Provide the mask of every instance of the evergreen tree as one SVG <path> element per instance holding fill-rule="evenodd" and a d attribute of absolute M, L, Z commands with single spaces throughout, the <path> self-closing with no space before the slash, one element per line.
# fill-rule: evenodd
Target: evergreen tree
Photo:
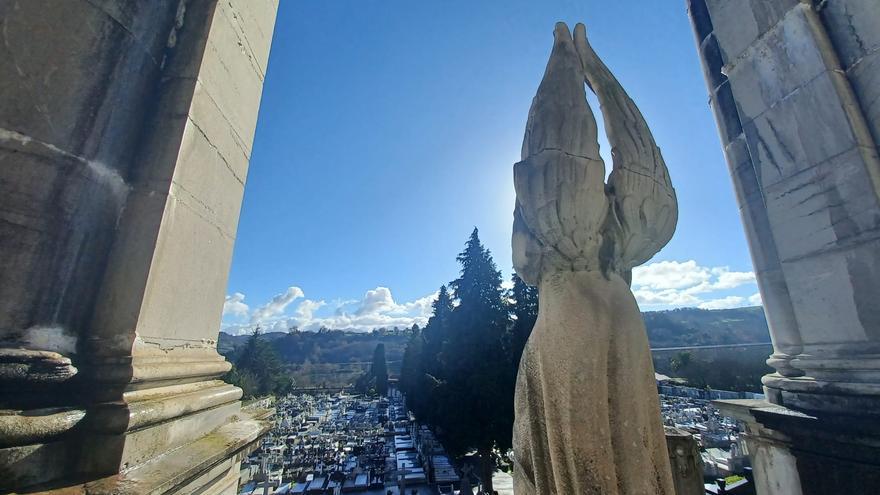
<path fill-rule="evenodd" d="M 401 375 L 401 390 L 406 394 L 408 406 L 420 421 L 432 425 L 451 454 L 459 456 L 476 449 L 481 459 L 481 476 L 486 490 L 492 491 L 491 477 L 495 467 L 493 451 L 510 449 L 513 419 L 513 394 L 519 358 L 537 315 L 537 290 L 528 286 L 514 275 L 512 290 L 506 293 L 501 289 L 501 275 L 475 229 L 457 259 L 461 265 L 460 277 L 450 284 L 451 291 L 442 285 L 433 306 L 433 314 L 422 332 L 413 332 L 404 353 Z"/>
<path fill-rule="evenodd" d="M 491 494 L 493 473 L 495 466 L 493 452 L 496 447 L 504 451 L 510 447 L 511 432 L 503 412 L 512 407 L 513 398 L 506 388 L 510 369 L 504 343 L 509 319 L 501 285 L 501 275 L 488 251 L 480 242 L 478 230 L 474 229 L 463 251 L 457 258 L 462 267 L 459 278 L 450 284 L 459 303 L 451 312 L 448 335 L 442 346 L 441 384 L 438 391 L 441 414 L 439 418 L 444 444 L 456 455 L 475 449 L 481 458 L 481 478 L 485 487 Z"/>
<path fill-rule="evenodd" d="M 432 303 L 433 313 L 424 329 L 420 331 L 416 327 L 405 350 L 401 377 L 402 389 L 406 396 L 407 404 L 420 421 L 436 427 L 439 414 L 440 397 L 436 392 L 442 374 L 440 353 L 448 333 L 450 316 L 453 308 L 451 297 L 445 285 L 440 287 L 437 300 Z"/>
<path fill-rule="evenodd" d="M 245 399 L 273 394 L 280 395 L 287 394 L 293 387 L 293 381 L 284 371 L 280 358 L 274 348 L 262 338 L 262 333 L 258 327 L 252 333 L 234 363 L 233 368 L 227 376 L 227 381 L 242 388 Z"/>
<path fill-rule="evenodd" d="M 452 299 L 445 284 L 440 286 L 437 299 L 432 304 L 433 312 L 423 332 L 423 370 L 437 379 L 441 373 L 441 353 L 444 343 L 448 338 L 453 308 Z"/>
<path fill-rule="evenodd" d="M 388 377 L 387 366 L 385 356 L 385 347 L 383 343 L 378 343 L 375 348 L 370 373 L 375 383 L 375 391 L 380 396 L 386 396 L 388 389 Z"/>
<path fill-rule="evenodd" d="M 400 389 L 405 395 L 408 408 L 413 411 L 416 415 L 420 415 L 420 411 L 416 411 L 414 400 L 418 392 L 417 386 L 422 368 L 422 346 L 423 338 L 419 329 L 415 327 L 405 347 L 401 367 L 401 373 L 399 383 Z"/>
<path fill-rule="evenodd" d="M 375 347 L 371 364 L 370 369 L 359 377 L 355 384 L 355 390 L 364 394 L 377 394 L 381 396 L 387 395 L 388 385 L 388 379 L 387 366 L 385 358 L 385 347 L 383 343 L 378 343 Z"/>

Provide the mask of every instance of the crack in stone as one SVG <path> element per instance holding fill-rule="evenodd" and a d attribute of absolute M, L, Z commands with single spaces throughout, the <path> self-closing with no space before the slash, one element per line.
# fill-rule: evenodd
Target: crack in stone
<path fill-rule="evenodd" d="M 172 186 L 179 189 L 188 196 L 210 213 L 215 215 L 216 213 L 208 204 L 203 201 L 181 184 L 173 179 L 172 182 Z"/>
<path fill-rule="evenodd" d="M 246 31 L 235 12 L 235 10 L 231 2 L 228 2 L 229 8 L 233 15 L 233 19 L 230 20 L 226 14 L 224 9 L 224 15 L 227 19 L 227 22 L 235 29 L 238 39 L 243 41 L 247 45 L 246 49 L 247 53 L 245 54 L 249 60 L 250 64 L 254 67 L 261 81 L 263 81 L 265 77 L 265 69 L 257 62 L 255 53 L 245 33 Z M 240 41 L 238 45 L 243 48 L 245 48 Z"/>
<path fill-rule="evenodd" d="M 175 203 L 182 205 L 202 220 L 207 224 L 215 228 L 221 236 L 233 243 L 235 240 L 235 236 L 227 232 L 219 225 L 211 219 L 204 215 L 185 201 L 181 198 L 183 197 L 171 195 L 171 197 Z"/>
<path fill-rule="evenodd" d="M 187 119 L 199 132 L 204 138 L 207 143 L 213 148 L 217 155 L 236 180 L 238 182 L 244 187 L 244 180 L 240 178 L 219 149 L 208 137 L 205 132 L 195 121 L 190 115 L 187 115 Z"/>

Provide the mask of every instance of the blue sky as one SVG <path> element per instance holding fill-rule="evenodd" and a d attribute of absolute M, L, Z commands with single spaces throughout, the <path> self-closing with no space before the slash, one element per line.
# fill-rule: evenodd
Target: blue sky
<path fill-rule="evenodd" d="M 748 251 L 711 110 L 683 0 L 431 1 L 379 0 L 281 1 L 277 20 L 229 282 L 223 327 L 235 332 L 260 322 L 266 328 L 334 326 L 361 329 L 423 321 L 434 290 L 458 274 L 455 258 L 475 225 L 507 278 L 511 270 L 510 241 L 513 201 L 512 166 L 518 159 L 528 109 L 549 57 L 555 21 L 584 22 L 592 44 L 643 112 L 666 159 L 681 207 L 678 229 L 669 245 L 634 275 L 634 291 L 644 310 L 684 306 L 722 307 L 748 305 L 758 301 Z M 610 169 L 605 141 L 601 150 Z"/>

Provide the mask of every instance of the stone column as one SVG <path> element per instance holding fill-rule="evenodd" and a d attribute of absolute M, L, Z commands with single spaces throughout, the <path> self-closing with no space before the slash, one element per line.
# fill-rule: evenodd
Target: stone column
<path fill-rule="evenodd" d="M 85 480 L 93 491 L 142 493 L 213 487 L 217 492 L 236 488 L 238 458 L 268 427 L 260 412 L 241 412 L 240 390 L 219 380 L 230 367 L 216 351 L 216 340 L 278 0 L 164 0 L 131 3 L 123 0 L 50 2 L 34 1 L 0 3 L 3 43 L 0 49 L 0 276 L 0 403 L 0 489 L 38 485 L 61 487 Z"/>
<path fill-rule="evenodd" d="M 744 2 L 692 0 L 690 9 L 723 142 L 740 204 L 776 351 L 770 362 L 778 371 L 763 380 L 772 401 L 810 411 L 847 411 L 856 408 L 880 411 L 880 305 L 876 304 L 880 289 L 880 164 L 875 140 L 880 133 L 880 109 L 874 104 L 880 91 L 876 82 L 880 74 L 880 13 L 874 0 L 840 0 L 815 6 L 806 1 Z"/>
<path fill-rule="evenodd" d="M 737 195 L 774 344 L 774 353 L 767 362 L 777 370 L 762 379 L 770 403 L 724 402 L 718 406 L 749 424 L 756 481 L 764 493 L 870 493 L 880 478 L 880 428 L 876 425 L 880 410 L 880 280 L 880 158 L 877 151 L 880 125 L 880 12 L 876 0 L 792 0 L 760 1 L 688 0 L 688 5 L 722 142 Z"/>

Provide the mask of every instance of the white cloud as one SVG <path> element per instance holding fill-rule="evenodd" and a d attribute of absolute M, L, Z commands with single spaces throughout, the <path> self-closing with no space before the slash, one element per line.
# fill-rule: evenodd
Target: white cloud
<path fill-rule="evenodd" d="M 269 302 L 253 311 L 251 315 L 250 324 L 226 322 L 222 328 L 226 333 L 239 334 L 248 332 L 258 323 L 265 332 L 286 331 L 295 326 L 302 330 L 316 330 L 323 326 L 328 328 L 361 331 L 370 331 L 376 328 L 411 327 L 414 323 L 424 327 L 432 311 L 432 304 L 437 296 L 436 292 L 409 302 L 399 303 L 395 301 L 389 288 L 380 286 L 366 292 L 360 300 L 337 300 L 329 304 L 323 300 L 306 299 L 302 290 L 297 287 L 291 287 L 284 293 L 276 295 Z M 287 312 L 288 306 L 298 298 L 304 298 L 296 306 L 292 313 Z M 324 307 L 329 309 L 321 312 Z"/>
<path fill-rule="evenodd" d="M 243 302 L 245 297 L 242 293 L 237 292 L 231 295 L 227 295 L 224 302 L 223 311 L 223 316 L 230 315 L 241 317 L 247 316 L 250 309 L 248 305 Z"/>
<path fill-rule="evenodd" d="M 311 320 L 314 316 L 314 312 L 322 307 L 326 306 L 326 302 L 322 300 L 317 301 L 306 299 L 299 304 L 296 310 L 297 317 L 307 320 Z"/>
<path fill-rule="evenodd" d="M 398 309 L 396 304 L 393 299 L 390 289 L 381 286 L 367 291 L 359 307 L 356 312 L 357 315 L 373 314 L 390 311 L 394 311 Z"/>
<path fill-rule="evenodd" d="M 411 302 L 405 303 L 400 306 L 403 310 L 403 312 L 408 313 L 414 312 L 419 315 L 426 316 L 431 316 L 433 309 L 433 304 L 438 296 L 438 292 L 435 291 L 434 293 L 423 297 Z"/>
<path fill-rule="evenodd" d="M 704 301 L 697 306 L 702 309 L 726 309 L 738 307 L 742 307 L 746 302 L 746 298 L 739 296 L 728 296 L 726 297 Z"/>
<path fill-rule="evenodd" d="M 693 260 L 683 262 L 671 261 L 663 261 L 637 267 L 633 269 L 633 286 L 651 289 L 678 289 L 695 286 L 708 282 L 711 277 L 710 269 L 700 266 Z"/>
<path fill-rule="evenodd" d="M 660 309 L 690 306 L 710 308 L 744 306 L 748 300 L 743 296 L 716 294 L 755 284 L 755 276 L 753 272 L 731 271 L 728 266 L 714 267 L 700 266 L 695 260 L 681 261 L 661 261 L 638 267 L 633 270 L 633 292 L 638 302 L 647 309 Z"/>
<path fill-rule="evenodd" d="M 288 305 L 296 299 L 304 297 L 304 293 L 299 287 L 291 286 L 283 293 L 275 295 L 269 302 L 253 311 L 251 315 L 251 323 L 261 323 L 271 318 L 282 314 Z"/>
<path fill-rule="evenodd" d="M 713 273 L 717 274 L 717 280 L 713 286 L 715 289 L 728 289 L 755 282 L 755 276 L 753 272 L 734 272 L 728 271 L 728 267 L 724 267 L 719 269 L 720 268 L 713 269 Z"/>
<path fill-rule="evenodd" d="M 694 295 L 673 289 L 668 289 L 656 291 L 648 289 L 638 288 L 634 288 L 633 293 L 640 304 L 650 306 L 658 305 L 673 306 L 693 306 L 698 304 L 702 301 Z"/>
<path fill-rule="evenodd" d="M 269 302 L 252 310 L 244 302 L 245 295 L 237 292 L 227 297 L 224 306 L 224 331 L 231 333 L 247 333 L 258 323 L 265 332 L 286 331 L 295 325 L 302 330 L 316 330 L 321 327 L 359 331 L 370 331 L 376 328 L 409 327 L 416 324 L 424 327 L 432 311 L 432 303 L 436 300 L 437 292 L 406 302 L 396 302 L 390 288 L 381 285 L 366 291 L 360 299 L 339 299 L 330 301 L 307 299 L 299 287 L 291 286 L 284 292 L 273 297 Z M 752 272 L 731 271 L 727 266 L 713 267 L 700 266 L 695 260 L 681 261 L 661 261 L 633 269 L 633 293 L 643 310 L 667 309 L 677 307 L 695 307 L 714 309 L 760 304 L 760 294 L 746 296 L 754 290 L 755 278 Z"/>
<path fill-rule="evenodd" d="M 756 306 L 760 306 L 763 305 L 762 297 L 759 291 L 751 296 L 747 299 L 750 305 Z"/>

